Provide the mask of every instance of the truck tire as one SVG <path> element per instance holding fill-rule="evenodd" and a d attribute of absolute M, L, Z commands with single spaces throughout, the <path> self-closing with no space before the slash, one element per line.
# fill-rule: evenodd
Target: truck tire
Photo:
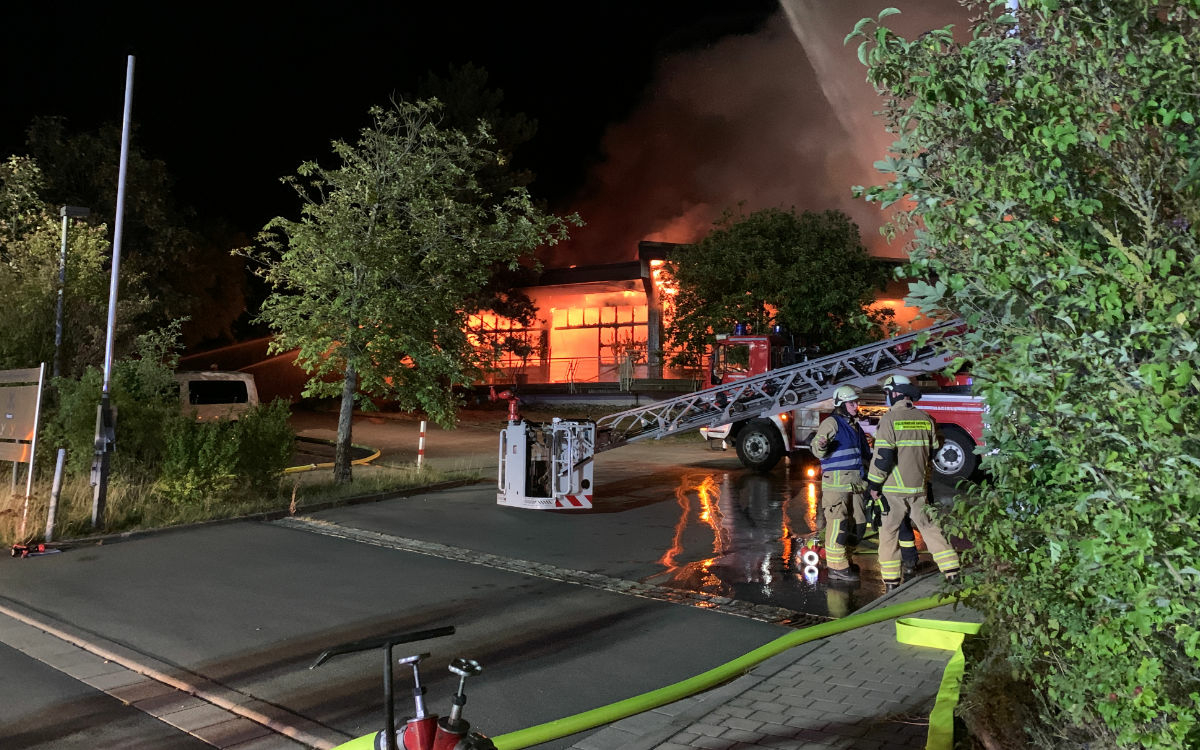
<path fill-rule="evenodd" d="M 941 446 L 934 454 L 932 463 L 935 473 L 943 478 L 955 481 L 971 478 L 978 465 L 978 457 L 974 452 L 976 444 L 967 432 L 957 426 L 947 425 L 941 428 Z"/>
<path fill-rule="evenodd" d="M 780 460 L 785 453 L 782 437 L 777 426 L 769 419 L 755 419 L 746 424 L 738 434 L 736 448 L 738 457 L 744 467 L 761 472 L 770 471 Z"/>

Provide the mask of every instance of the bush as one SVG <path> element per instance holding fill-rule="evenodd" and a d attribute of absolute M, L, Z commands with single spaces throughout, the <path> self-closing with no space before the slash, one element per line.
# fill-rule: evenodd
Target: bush
<path fill-rule="evenodd" d="M 123 361 L 115 364 L 110 389 L 110 402 L 114 410 L 116 440 L 111 460 L 112 471 L 152 476 L 161 462 L 165 433 L 172 424 L 185 419 L 180 413 L 178 387 L 169 369 L 143 361 Z M 50 463 L 58 446 L 68 449 L 67 473 L 77 476 L 89 473 L 93 456 L 96 420 L 103 382 L 102 372 L 95 367 L 87 369 L 80 379 L 57 378 L 51 382 L 57 394 L 57 405 L 48 411 L 39 443 L 41 462 Z"/>
<path fill-rule="evenodd" d="M 295 435 L 288 422 L 290 415 L 290 405 L 282 399 L 276 399 L 268 405 L 260 405 L 246 414 L 236 424 L 236 439 L 238 446 L 235 474 L 247 491 L 256 496 L 271 497 L 278 492 L 280 478 L 290 462 L 294 447 Z"/>
<path fill-rule="evenodd" d="M 207 501 L 224 499 L 235 485 L 235 469 L 238 457 L 237 422 L 201 422 L 190 419 L 174 419 L 166 429 L 164 455 L 155 489 L 159 495 L 174 504 L 201 504 Z"/>
<path fill-rule="evenodd" d="M 252 409 L 238 422 L 199 422 L 181 412 L 179 387 L 173 373 L 174 357 L 171 353 L 179 331 L 177 323 L 163 330 L 144 335 L 138 339 L 139 357 L 115 362 L 109 396 L 115 413 L 116 440 L 110 469 L 128 482 L 152 484 L 155 494 L 173 505 L 197 504 L 228 499 L 236 489 L 260 497 L 272 497 L 278 492 L 278 481 L 291 456 L 295 436 L 288 425 L 289 405 L 281 400 Z M 96 417 L 102 386 L 102 371 L 90 367 L 79 380 L 60 378 L 53 381 L 58 403 L 47 411 L 38 458 L 45 466 L 60 446 L 68 448 L 67 475 L 78 477 L 88 475 L 93 458 Z"/>
<path fill-rule="evenodd" d="M 909 42 L 879 27 L 861 52 L 871 66 L 871 79 L 888 94 L 889 125 L 900 137 L 882 166 L 891 182 L 868 193 L 885 204 L 905 201 L 900 226 L 918 229 L 910 272 L 928 283 L 914 286 L 911 298 L 932 316 L 963 316 L 971 330 L 957 340 L 991 412 L 984 463 L 992 478 L 956 508 L 950 529 L 971 540 L 968 602 L 985 613 L 993 641 L 1004 648 L 1007 668 L 1034 691 L 1044 725 L 1030 736 L 1053 736 L 1056 748 L 1200 748 L 1200 564 L 1200 297 L 1200 150 L 1195 92 L 1200 86 L 1200 7 L 1194 0 L 1158 3 L 1028 0 L 1014 17 L 984 13 L 969 36 L 937 29 Z"/>
<path fill-rule="evenodd" d="M 256 497 L 270 498 L 278 494 L 279 480 L 290 459 L 294 443 L 294 434 L 288 424 L 290 410 L 287 402 L 277 399 L 270 404 L 256 406 L 237 421 L 225 422 L 200 422 L 190 419 L 173 420 L 167 431 L 163 459 L 155 489 L 163 497 L 173 504 L 200 504 L 231 499 L 237 491 Z"/>

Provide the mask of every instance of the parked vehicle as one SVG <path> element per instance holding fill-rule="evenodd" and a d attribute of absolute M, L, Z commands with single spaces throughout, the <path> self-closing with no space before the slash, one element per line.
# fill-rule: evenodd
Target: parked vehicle
<path fill-rule="evenodd" d="M 253 374 L 231 371 L 181 371 L 174 374 L 180 388 L 181 407 L 185 413 L 192 413 L 199 421 L 235 420 L 260 403 Z"/>

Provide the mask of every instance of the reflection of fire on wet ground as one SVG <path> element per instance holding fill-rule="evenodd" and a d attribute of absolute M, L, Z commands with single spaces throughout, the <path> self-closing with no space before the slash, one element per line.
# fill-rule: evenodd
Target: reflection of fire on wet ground
<path fill-rule="evenodd" d="M 874 539 L 868 541 L 854 558 L 863 580 L 858 584 L 827 583 L 822 561 L 819 572 L 807 567 L 801 559 L 806 544 L 818 531 L 819 481 L 805 480 L 798 465 L 768 474 L 736 471 L 695 471 L 684 474 L 674 492 L 679 514 L 669 546 L 659 560 L 663 571 L 645 580 L 650 583 L 761 604 L 767 604 L 816 615 L 843 616 L 883 594 L 876 555 L 864 553 L 874 550 Z"/>

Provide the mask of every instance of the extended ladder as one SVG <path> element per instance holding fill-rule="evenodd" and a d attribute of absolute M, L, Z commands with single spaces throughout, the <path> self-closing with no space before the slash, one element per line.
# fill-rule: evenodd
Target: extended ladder
<path fill-rule="evenodd" d="M 500 436 L 497 504 L 528 509 L 583 509 L 592 508 L 594 455 L 635 441 L 660 438 L 688 430 L 734 423 L 760 417 L 768 417 L 818 403 L 831 395 L 841 385 L 870 386 L 888 374 L 917 375 L 944 368 L 954 357 L 942 343 L 945 338 L 959 333 L 963 323 L 954 320 L 920 332 L 870 344 L 701 391 L 591 420 L 553 420 L 548 423 L 532 423 L 513 416 Z"/>
<path fill-rule="evenodd" d="M 684 431 L 739 422 L 760 417 L 769 417 L 830 398 L 840 385 L 863 387 L 874 385 L 887 374 L 917 375 L 943 369 L 955 358 L 943 343 L 945 338 L 959 334 L 963 328 L 962 320 L 953 320 L 913 333 L 869 344 L 771 371 L 763 374 L 641 407 L 605 416 L 596 420 L 596 439 L 594 451 L 598 453 L 640 440 L 661 438 Z"/>

